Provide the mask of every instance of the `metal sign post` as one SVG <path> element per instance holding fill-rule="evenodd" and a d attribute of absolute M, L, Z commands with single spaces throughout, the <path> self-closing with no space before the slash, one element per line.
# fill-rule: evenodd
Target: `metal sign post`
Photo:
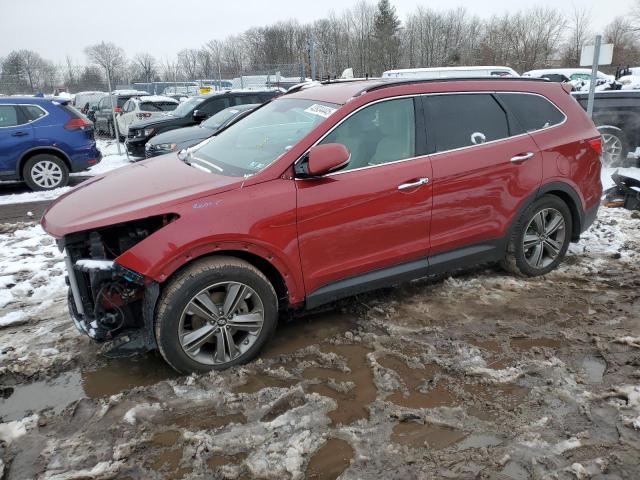
<path fill-rule="evenodd" d="M 601 35 L 597 35 L 595 39 L 593 59 L 592 68 L 591 79 L 589 87 L 588 99 L 587 108 L 587 115 L 591 118 L 593 114 L 593 108 L 598 69 L 600 52 L 601 40 Z"/>
<path fill-rule="evenodd" d="M 121 150 L 119 137 L 116 124 L 116 120 L 115 109 L 117 105 L 117 99 L 116 97 L 114 106 L 114 99 L 111 86 L 111 81 L 109 72 L 107 70 L 107 78 L 109 93 L 111 107 L 113 125 L 113 129 L 117 146 L 118 153 L 119 157 L 121 154 Z"/>

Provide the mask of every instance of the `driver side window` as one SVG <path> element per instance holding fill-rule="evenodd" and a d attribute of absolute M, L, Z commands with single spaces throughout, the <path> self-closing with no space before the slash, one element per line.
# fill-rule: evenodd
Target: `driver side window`
<path fill-rule="evenodd" d="M 351 170 L 415 157 L 415 111 L 413 98 L 404 98 L 380 102 L 366 107 L 349 117 L 329 134 L 320 144 L 337 143 L 345 145 L 351 154 L 350 162 L 342 171 Z"/>

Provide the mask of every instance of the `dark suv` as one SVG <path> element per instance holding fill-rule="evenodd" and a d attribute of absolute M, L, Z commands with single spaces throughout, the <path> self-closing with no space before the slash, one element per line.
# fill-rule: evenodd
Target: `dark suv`
<path fill-rule="evenodd" d="M 255 357 L 275 331 L 280 310 L 311 308 L 371 289 L 481 263 L 496 262 L 519 276 L 543 275 L 560 265 L 569 247 L 595 220 L 601 196 L 601 136 L 577 102 L 556 82 L 516 79 L 442 79 L 426 81 L 373 80 L 331 83 L 300 88 L 266 104 L 196 147 L 140 162 L 86 182 L 49 208 L 41 223 L 66 251 L 71 314 L 80 331 L 101 342 L 121 337 L 140 350 L 158 348 L 166 360 L 180 372 L 199 372 L 241 364 Z"/>
<path fill-rule="evenodd" d="M 183 102 L 173 112 L 168 112 L 165 117 L 136 122 L 129 127 L 127 142 L 129 153 L 135 156 L 145 156 L 145 145 L 149 139 L 160 133 L 175 129 L 197 125 L 208 118 L 224 109 L 235 105 L 254 104 L 261 104 L 281 94 L 280 90 L 248 91 L 236 91 L 232 90 L 193 97 Z"/>
<path fill-rule="evenodd" d="M 98 134 L 105 134 L 112 138 L 116 137 L 116 130 L 113 124 L 113 115 L 114 109 L 116 114 L 120 114 L 125 103 L 132 98 L 149 94 L 145 91 L 127 90 L 116 91 L 111 95 L 107 95 L 99 100 L 94 112 L 94 119 L 95 129 Z"/>

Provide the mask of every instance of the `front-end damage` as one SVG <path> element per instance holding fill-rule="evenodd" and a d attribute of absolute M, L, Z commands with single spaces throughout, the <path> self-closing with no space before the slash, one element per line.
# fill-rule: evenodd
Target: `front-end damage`
<path fill-rule="evenodd" d="M 154 309 L 159 293 L 159 284 L 137 273 L 118 264 L 117 258 L 135 245 L 178 217 L 174 215 L 161 215 L 113 226 L 67 235 L 58 241 L 59 248 L 64 251 L 69 289 L 69 308 L 71 316 L 77 329 L 99 343 L 117 340 L 109 353 L 114 356 L 126 356 L 140 353 L 156 348 L 153 326 Z"/>

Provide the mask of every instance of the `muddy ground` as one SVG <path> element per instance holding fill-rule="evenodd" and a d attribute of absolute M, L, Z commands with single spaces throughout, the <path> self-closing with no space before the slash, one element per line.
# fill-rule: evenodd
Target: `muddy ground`
<path fill-rule="evenodd" d="M 0 441 L 5 479 L 329 479 L 534 478 L 585 479 L 640 479 L 640 219 L 625 211 L 606 210 L 581 243 L 572 246 L 565 266 L 543 278 L 519 279 L 490 266 L 443 279 L 426 279 L 350 299 L 285 323 L 259 359 L 245 366 L 203 376 L 177 377 L 156 354 L 132 360 L 109 360 L 99 355 L 89 340 L 76 333 L 66 314 L 62 264 L 53 244 L 36 228 L 26 224 L 0 228 L 0 247 L 13 255 L 0 272 L 0 285 L 13 294 L 0 313 L 13 319 L 0 333 Z"/>

